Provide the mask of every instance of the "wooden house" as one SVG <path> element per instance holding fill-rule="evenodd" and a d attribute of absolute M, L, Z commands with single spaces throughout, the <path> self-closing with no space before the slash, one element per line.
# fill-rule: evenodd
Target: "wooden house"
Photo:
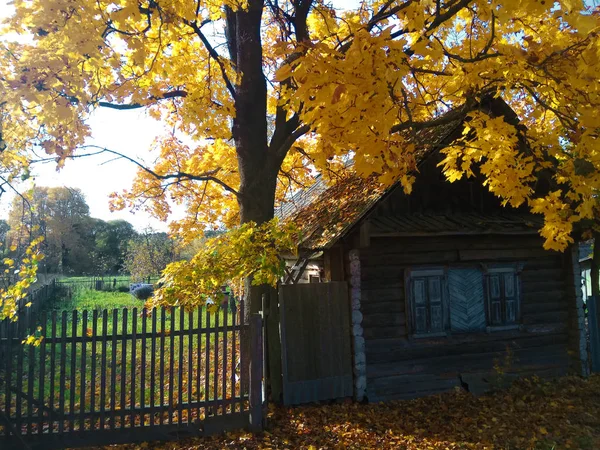
<path fill-rule="evenodd" d="M 555 376 L 570 373 L 584 374 L 587 370 L 587 354 L 584 328 L 579 261 L 576 245 L 562 253 L 543 250 L 543 241 L 538 232 L 541 220 L 525 211 L 506 208 L 476 179 L 466 179 L 453 183 L 444 181 L 438 162 L 443 158 L 438 151 L 462 133 L 461 121 L 418 133 L 419 173 L 411 194 L 407 196 L 399 185 L 383 191 L 375 181 L 349 175 L 329 184 L 320 179 L 312 188 L 295 199 L 295 208 L 287 207 L 282 216 L 301 224 L 304 237 L 296 267 L 302 268 L 302 259 L 322 258 L 324 281 L 347 281 L 350 298 L 354 392 L 356 398 L 371 401 L 413 397 L 446 391 L 461 386 L 477 393 L 509 377 L 523 375 Z M 500 114 L 507 114 L 505 104 L 499 104 L 498 108 Z"/>

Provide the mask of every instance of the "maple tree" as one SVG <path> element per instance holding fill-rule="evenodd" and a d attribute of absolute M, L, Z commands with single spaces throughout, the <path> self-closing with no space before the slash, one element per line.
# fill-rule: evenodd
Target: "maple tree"
<path fill-rule="evenodd" d="M 173 231 L 191 241 L 211 222 L 264 224 L 274 217 L 274 204 L 283 201 L 290 192 L 309 183 L 315 169 L 327 175 L 343 168 L 344 157 L 353 157 L 353 170 L 360 175 L 375 175 L 384 186 L 399 180 L 408 193 L 416 173 L 415 147 L 409 140 L 414 132 L 459 120 L 467 120 L 463 137 L 444 150 L 443 172 L 450 182 L 480 171 L 488 188 L 510 206 L 526 205 L 546 218 L 542 233 L 547 248 L 564 249 L 572 240 L 573 225 L 588 220 L 594 228 L 599 206 L 596 193 L 600 186 L 599 155 L 597 148 L 600 58 L 597 12 L 587 8 L 582 0 L 366 0 L 348 11 L 321 0 L 14 0 L 15 12 L 4 27 L 7 32 L 31 36 L 31 41 L 17 43 L 4 40 L 0 52 L 0 120 L 2 127 L 2 165 L 15 176 L 28 165 L 28 152 L 40 146 L 61 164 L 82 146 L 91 132 L 86 120 L 95 108 L 132 109 L 142 107 L 173 130 L 155 143 L 160 156 L 152 167 L 141 167 L 131 189 L 114 197 L 114 207 L 139 206 L 164 219 L 170 212 L 168 198 L 186 205 L 188 216 L 173 224 Z M 492 116 L 484 104 L 489 97 L 500 97 L 517 113 L 518 121 Z M 541 173 L 547 181 L 545 189 L 538 188 Z"/>

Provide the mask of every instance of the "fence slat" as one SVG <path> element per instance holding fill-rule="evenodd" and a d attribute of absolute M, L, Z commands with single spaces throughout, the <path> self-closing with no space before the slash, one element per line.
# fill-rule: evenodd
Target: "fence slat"
<path fill-rule="evenodd" d="M 136 353 L 137 333 L 137 323 L 138 317 L 137 308 L 133 308 L 132 313 L 132 339 L 131 343 L 132 347 L 131 352 L 131 385 L 130 406 L 131 410 L 130 415 L 130 426 L 135 426 L 135 410 L 136 396 L 135 392 L 136 380 L 136 373 L 137 357 Z"/>
<path fill-rule="evenodd" d="M 205 334 L 205 359 L 204 364 L 205 372 L 204 370 L 205 378 L 205 393 L 204 391 L 206 404 L 208 404 L 210 397 L 210 368 L 211 364 L 210 357 L 210 352 L 211 334 L 207 331 Z M 210 328 L 211 317 L 207 307 L 205 310 L 206 329 Z M 209 415 L 209 411 L 207 406 L 204 409 L 205 420 Z"/>
<path fill-rule="evenodd" d="M 22 411 L 23 371 L 23 360 L 24 352 L 22 349 L 18 349 L 17 355 L 16 378 L 16 387 L 15 398 L 16 402 L 15 407 L 15 416 L 16 428 L 20 434 L 22 433 L 21 424 Z M 26 326 L 27 316 L 19 321 L 18 319 L 17 336 L 21 340 Z"/>
<path fill-rule="evenodd" d="M 76 309 L 72 313 L 72 330 L 70 338 L 71 346 L 70 371 L 69 405 L 70 420 L 69 421 L 69 432 L 74 430 L 75 405 L 76 375 L 76 365 L 77 347 L 75 338 L 77 337 L 77 331 L 78 315 Z"/>
<path fill-rule="evenodd" d="M 102 323 L 101 346 L 101 350 L 102 354 L 101 359 L 100 392 L 100 396 L 99 400 L 100 404 L 100 421 L 99 426 L 100 430 L 105 430 L 106 401 L 106 383 L 108 375 L 107 358 L 108 321 L 108 312 L 105 308 L 102 312 Z"/>
<path fill-rule="evenodd" d="M 163 426 L 164 420 L 164 397 L 165 391 L 164 387 L 165 385 L 164 381 L 165 371 L 165 350 L 166 316 L 166 308 L 161 306 L 161 325 L 160 348 L 160 392 L 159 415 L 159 424 Z"/>
<path fill-rule="evenodd" d="M 80 410 L 79 431 L 85 431 L 85 418 L 86 386 L 86 369 L 87 371 L 86 363 L 87 337 L 88 315 L 88 311 L 84 310 L 82 313 L 82 340 L 81 349 L 80 372 Z"/>
<path fill-rule="evenodd" d="M 147 346 L 146 342 L 147 322 L 147 310 L 148 309 L 144 308 L 141 315 L 142 323 L 141 355 L 141 363 L 140 386 L 140 406 L 141 410 L 140 417 L 140 424 L 142 427 L 145 423 L 145 409 L 146 403 L 145 398 L 146 376 L 146 358 Z"/>
<path fill-rule="evenodd" d="M 67 311 L 63 311 L 61 318 L 61 347 L 60 363 L 59 386 L 59 410 L 58 414 L 59 420 L 59 434 L 64 433 L 64 422 L 63 418 L 65 414 L 65 398 L 66 374 L 67 330 Z"/>
<path fill-rule="evenodd" d="M 35 371 L 35 367 L 34 363 L 35 359 L 35 346 L 31 344 L 28 347 L 28 374 L 27 381 L 28 379 L 27 388 L 27 416 L 32 418 L 33 414 L 34 387 Z M 35 317 L 32 312 L 29 319 L 31 322 L 29 328 L 29 333 L 33 333 L 33 329 L 35 329 L 35 323 L 36 325 Z M 28 422 L 26 430 L 27 435 L 31 435 L 32 431 L 32 424 Z"/>
<path fill-rule="evenodd" d="M 215 416 L 218 415 L 218 409 L 216 405 L 216 402 L 219 397 L 218 395 L 219 377 L 219 334 L 218 330 L 219 326 L 219 311 L 217 310 L 214 314 L 215 321 L 214 336 L 214 368 L 213 383 L 214 395 L 215 407 L 213 413 Z"/>
<path fill-rule="evenodd" d="M 187 382 L 187 401 L 188 405 L 187 414 L 187 422 L 192 424 L 192 411 L 190 406 L 192 401 L 193 371 L 193 328 L 193 309 L 188 312 L 188 328 L 189 332 L 188 337 L 188 359 Z"/>
<path fill-rule="evenodd" d="M 174 334 L 172 333 L 176 328 L 175 320 L 176 316 L 176 310 L 173 306 L 171 309 L 171 321 L 170 319 L 171 326 L 170 328 L 171 332 L 169 335 L 170 339 L 169 346 L 169 383 L 168 406 L 168 410 L 169 418 L 168 416 L 169 425 L 172 425 L 174 416 L 173 408 L 174 400 L 174 351 L 175 353 L 174 344 Z"/>
<path fill-rule="evenodd" d="M 12 378 L 13 366 L 12 362 L 13 358 L 12 350 L 13 344 L 13 328 L 12 323 L 6 320 L 6 337 L 7 335 L 5 356 L 6 360 L 6 374 L 5 397 L 5 401 L 4 410 L 6 415 L 10 420 L 11 416 L 12 404 L 11 394 Z M 4 427 L 6 437 L 10 436 L 10 427 Z"/>
<path fill-rule="evenodd" d="M 202 362 L 202 308 L 198 306 L 197 311 L 197 319 L 198 323 L 197 330 L 197 355 L 196 362 L 197 366 L 196 387 L 196 397 L 198 402 L 202 401 L 203 398 L 201 394 L 201 377 L 204 372 Z M 201 417 L 201 408 L 197 408 L 197 417 L 199 421 Z"/>
<path fill-rule="evenodd" d="M 151 368 L 150 375 L 151 379 L 150 384 L 151 384 L 150 393 L 150 426 L 154 428 L 155 422 L 155 387 L 156 359 L 157 323 L 157 319 L 158 309 L 153 308 L 151 313 L 152 315 L 152 326 L 151 355 Z M 160 384 L 162 385 L 162 381 Z"/>
<path fill-rule="evenodd" d="M 111 375 L 110 396 L 111 400 L 110 409 L 110 429 L 114 430 L 116 426 L 116 384 L 117 362 L 117 345 L 118 323 L 118 310 L 113 308 L 112 332 L 111 359 Z"/>
<path fill-rule="evenodd" d="M 228 306 L 223 309 L 223 354 L 222 361 L 223 359 L 222 384 L 222 398 L 225 399 L 227 398 L 227 370 L 228 366 L 227 351 L 227 337 L 228 331 L 227 327 L 228 323 Z M 223 407 L 222 414 L 226 414 L 226 408 Z"/>
<path fill-rule="evenodd" d="M 183 399 L 183 374 L 184 342 L 184 338 L 183 334 L 179 334 L 179 339 L 178 367 L 178 406 L 177 410 L 178 418 L 177 417 L 178 423 L 182 423 Z M 185 317 L 185 312 L 183 307 L 179 307 L 179 330 L 183 329 Z"/>
<path fill-rule="evenodd" d="M 45 373 L 46 365 L 46 342 L 45 340 L 47 332 L 47 313 L 42 311 L 41 318 L 41 336 L 42 340 L 40 344 L 40 356 L 39 360 L 40 362 L 38 388 L 38 420 L 37 434 L 43 434 L 44 417 L 43 408 L 45 404 L 45 381 L 46 371 Z M 52 409 L 54 405 L 48 404 L 49 408 Z"/>
<path fill-rule="evenodd" d="M 232 363 L 231 372 L 231 398 L 233 401 L 236 397 L 236 361 L 237 363 L 236 354 L 236 333 L 235 328 L 236 322 L 237 310 L 234 310 L 231 316 L 232 318 L 232 348 L 231 365 Z M 231 414 L 236 412 L 235 400 L 231 404 Z"/>
<path fill-rule="evenodd" d="M 56 359 L 56 342 L 52 341 L 50 351 L 50 365 L 49 406 L 51 408 L 54 410 L 55 406 L 55 401 L 54 397 L 55 389 L 54 390 L 55 385 L 56 367 L 55 363 Z M 57 311 L 52 311 L 51 316 L 51 336 L 57 336 Z M 49 417 L 49 432 L 52 432 L 54 428 L 54 424 L 55 420 L 54 415 Z"/>
<path fill-rule="evenodd" d="M 97 345 L 98 323 L 98 310 L 93 310 L 92 315 L 92 324 L 91 355 L 90 395 L 90 413 L 96 413 L 96 389 L 97 367 Z M 90 428 L 92 431 L 96 429 L 96 418 L 90 421 Z"/>
<path fill-rule="evenodd" d="M 239 400 L 240 412 L 244 411 L 244 397 L 246 393 L 247 386 L 246 379 L 246 367 L 243 361 L 247 360 L 247 355 L 244 354 L 244 347 L 245 347 L 243 339 L 244 337 L 243 331 L 240 331 L 240 385 Z M 239 320 L 240 324 L 245 324 L 245 300 L 240 301 L 240 315 Z"/>
<path fill-rule="evenodd" d="M 121 420 L 119 429 L 123 429 L 125 427 L 126 409 L 126 394 L 127 362 L 127 341 L 124 337 L 121 341 L 121 378 L 120 383 L 121 387 L 120 396 L 120 413 Z M 122 310 L 122 333 L 126 334 L 128 326 L 128 311 L 125 307 Z"/>

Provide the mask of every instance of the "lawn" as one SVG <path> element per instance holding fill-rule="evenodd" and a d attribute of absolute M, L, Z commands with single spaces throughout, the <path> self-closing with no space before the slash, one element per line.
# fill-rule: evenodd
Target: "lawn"
<path fill-rule="evenodd" d="M 140 445 L 124 445 L 105 447 L 112 450 L 132 450 L 140 448 L 162 450 L 241 449 L 386 449 L 445 450 L 470 449 L 524 450 L 600 449 L 600 375 L 596 375 L 587 380 L 576 377 L 566 377 L 554 382 L 544 382 L 537 379 L 519 380 L 510 389 L 479 397 L 460 391 L 413 400 L 367 405 L 351 403 L 306 406 L 290 408 L 270 407 L 266 432 L 256 434 L 239 432 L 201 439 L 197 438 L 168 443 L 151 442 Z"/>

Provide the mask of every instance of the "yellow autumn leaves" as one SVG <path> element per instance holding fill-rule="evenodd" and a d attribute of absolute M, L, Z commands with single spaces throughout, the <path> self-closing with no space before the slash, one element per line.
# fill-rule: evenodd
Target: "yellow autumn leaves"
<path fill-rule="evenodd" d="M 175 305 L 192 308 L 201 305 L 209 305 L 213 310 L 219 307 L 223 293 L 222 289 L 227 286 L 238 298 L 244 295 L 246 287 L 244 283 L 247 277 L 252 277 L 252 283 L 257 285 L 264 284 L 275 286 L 278 280 L 284 273 L 284 262 L 281 258 L 281 254 L 291 254 L 296 251 L 298 243 L 298 232 L 293 224 L 281 225 L 276 218 L 259 226 L 251 222 L 235 228 L 223 235 L 207 240 L 190 262 L 184 261 L 168 264 L 160 281 L 161 287 L 155 293 L 152 299 L 152 306 L 163 305 Z"/>

